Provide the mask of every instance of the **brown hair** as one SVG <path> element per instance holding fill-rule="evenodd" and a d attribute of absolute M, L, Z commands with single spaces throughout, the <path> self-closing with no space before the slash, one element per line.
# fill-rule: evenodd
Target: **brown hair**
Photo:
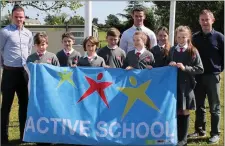
<path fill-rule="evenodd" d="M 107 30 L 107 35 L 105 36 L 109 36 L 118 37 L 120 36 L 120 32 L 117 28 L 111 27 L 113 28 L 109 28 L 108 32 Z"/>
<path fill-rule="evenodd" d="M 151 47 L 151 42 L 150 37 L 146 34 L 145 33 L 146 37 L 146 41 L 145 46 L 146 44 L 146 49 L 150 51 Z"/>
<path fill-rule="evenodd" d="M 12 10 L 12 15 L 14 11 L 23 11 L 25 13 L 24 9 L 20 6 L 19 5 L 15 5 Z"/>
<path fill-rule="evenodd" d="M 75 39 L 74 35 L 70 32 L 66 32 L 62 34 L 62 40 L 66 37 L 71 39 L 75 41 Z"/>
<path fill-rule="evenodd" d="M 86 45 L 89 40 L 90 42 L 98 47 L 99 43 L 99 41 L 97 40 L 98 39 L 92 36 L 89 36 L 88 38 L 87 36 L 83 42 L 83 47 L 85 52 L 86 50 Z"/>
<path fill-rule="evenodd" d="M 134 14 L 134 12 L 142 12 L 143 11 L 145 15 L 146 11 L 142 6 L 137 6 L 132 9 L 132 14 Z"/>
<path fill-rule="evenodd" d="M 171 48 L 171 46 L 169 42 L 169 40 L 167 40 L 165 46 L 165 47 L 164 51 L 165 49 L 164 53 L 164 57 L 167 56 L 168 56 L 170 48 Z M 162 26 L 158 28 L 157 31 L 157 36 L 159 32 L 162 31 L 166 32 L 166 33 L 169 37 L 169 31 L 167 27 L 163 26 Z"/>
<path fill-rule="evenodd" d="M 196 53 L 197 49 L 193 46 L 192 41 L 192 34 L 191 30 L 188 26 L 184 26 L 180 25 L 182 26 L 177 27 L 175 31 L 175 37 L 177 37 L 177 33 L 180 32 L 187 32 L 188 34 L 188 43 L 187 41 L 188 45 L 188 49 L 187 49 L 191 56 L 191 57 L 195 57 L 196 55 Z"/>
<path fill-rule="evenodd" d="M 199 15 L 200 16 L 201 15 L 205 15 L 203 14 L 210 15 L 214 20 L 214 15 L 213 14 L 210 10 L 206 9 L 205 9 L 201 11 Z"/>
<path fill-rule="evenodd" d="M 42 43 L 42 42 L 46 42 L 48 45 L 48 37 L 46 33 L 42 32 L 40 33 L 36 33 L 36 35 L 34 37 L 34 44 L 37 44 L 38 45 Z"/>
<path fill-rule="evenodd" d="M 136 35 L 140 35 L 140 37 L 144 42 L 146 46 L 148 38 L 147 36 L 144 32 L 140 31 L 136 31 L 133 36 L 134 37 Z"/>

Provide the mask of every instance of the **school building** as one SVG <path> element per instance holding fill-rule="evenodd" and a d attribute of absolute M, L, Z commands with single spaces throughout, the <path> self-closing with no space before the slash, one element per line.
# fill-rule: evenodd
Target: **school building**
<path fill-rule="evenodd" d="M 65 32 L 68 31 L 72 32 L 75 37 L 75 41 L 74 48 L 75 49 L 81 53 L 82 56 L 84 53 L 83 47 L 82 45 L 84 38 L 84 25 L 25 25 L 25 27 L 31 31 L 33 35 L 33 37 L 36 33 L 41 32 L 45 32 L 48 36 L 48 38 L 49 46 L 47 50 L 50 52 L 56 53 L 57 52 L 62 49 L 63 45 L 62 47 L 61 35 Z M 94 25 L 92 27 L 92 36 L 98 38 L 98 27 Z M 35 52 L 35 48 L 34 47 L 32 51 Z M 6 26 L 1 26 L 4 27 Z"/>

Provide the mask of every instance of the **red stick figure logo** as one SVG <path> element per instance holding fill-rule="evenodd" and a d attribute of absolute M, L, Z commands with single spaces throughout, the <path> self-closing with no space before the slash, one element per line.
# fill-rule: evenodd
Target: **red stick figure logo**
<path fill-rule="evenodd" d="M 90 86 L 86 91 L 80 98 L 77 103 L 78 103 L 90 95 L 94 92 L 97 91 L 101 98 L 108 108 L 109 108 L 109 107 L 104 91 L 104 89 L 110 86 L 111 86 L 112 82 L 97 82 L 94 80 L 86 76 L 85 77 Z M 100 72 L 97 76 L 97 80 L 101 80 L 103 76 L 102 72 L 101 74 Z"/>

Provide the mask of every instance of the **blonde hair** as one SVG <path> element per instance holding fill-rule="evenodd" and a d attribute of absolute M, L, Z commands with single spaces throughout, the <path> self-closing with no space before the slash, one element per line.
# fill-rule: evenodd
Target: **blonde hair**
<path fill-rule="evenodd" d="M 109 28 L 109 30 L 107 32 L 107 36 L 118 37 L 120 37 L 120 32 L 117 28 L 111 27 L 113 28 Z"/>
<path fill-rule="evenodd" d="M 136 31 L 133 36 L 133 37 L 137 35 L 140 35 L 140 37 L 143 41 L 145 44 L 146 46 L 147 40 L 148 39 L 146 34 L 144 32 L 140 31 Z"/>
<path fill-rule="evenodd" d="M 184 26 L 180 25 L 182 26 L 178 26 L 175 31 L 175 38 L 176 38 L 178 33 L 181 32 L 187 32 L 188 34 L 188 42 L 187 40 L 188 45 L 188 49 L 187 49 L 189 53 L 190 53 L 193 58 L 194 56 L 195 58 L 197 49 L 193 46 L 192 41 L 192 34 L 191 30 L 188 26 Z"/>

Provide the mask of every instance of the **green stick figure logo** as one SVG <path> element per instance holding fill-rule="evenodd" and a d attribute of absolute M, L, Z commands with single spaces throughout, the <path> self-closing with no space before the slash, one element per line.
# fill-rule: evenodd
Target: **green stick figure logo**
<path fill-rule="evenodd" d="M 65 72 L 59 72 L 58 74 L 60 78 L 60 80 L 57 86 L 58 89 L 63 83 L 67 81 L 68 82 L 74 87 L 76 87 L 74 81 L 72 79 L 73 72 L 69 72 L 63 71 Z"/>

